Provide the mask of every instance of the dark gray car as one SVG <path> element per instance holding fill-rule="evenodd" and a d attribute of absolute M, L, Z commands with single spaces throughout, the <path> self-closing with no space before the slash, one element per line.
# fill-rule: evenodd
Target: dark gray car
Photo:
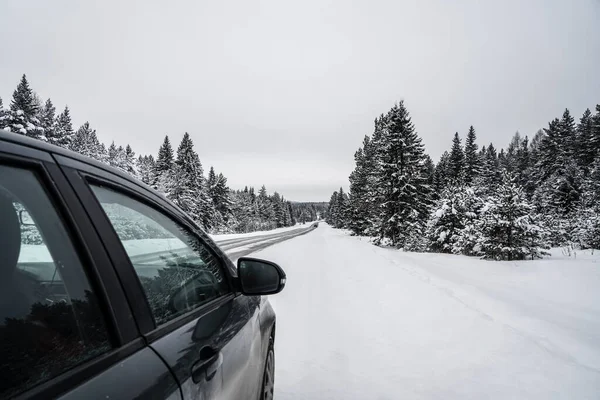
<path fill-rule="evenodd" d="M 157 192 L 124 173 L 82 156 L 17 134 L 0 131 L 0 398 L 124 399 L 142 398 L 163 399 L 271 399 L 273 394 L 274 369 L 275 313 L 264 296 L 282 291 L 286 275 L 277 265 L 263 260 L 240 258 L 236 267 L 205 233 L 182 211 Z"/>

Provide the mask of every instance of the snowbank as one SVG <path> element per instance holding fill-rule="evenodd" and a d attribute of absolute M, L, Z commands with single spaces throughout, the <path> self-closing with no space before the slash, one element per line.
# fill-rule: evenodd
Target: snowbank
<path fill-rule="evenodd" d="M 554 250 L 551 258 L 535 261 L 495 262 L 455 255 L 407 253 L 373 246 L 368 240 L 349 236 L 324 224 L 314 232 L 268 248 L 255 255 L 278 262 L 286 271 L 288 278 L 285 291 L 270 298 L 278 314 L 276 353 L 276 398 L 280 400 L 311 399 L 505 399 L 509 398 L 530 399 L 596 399 L 600 389 L 600 253 L 582 252 L 575 258 L 565 258 L 560 249 Z"/>

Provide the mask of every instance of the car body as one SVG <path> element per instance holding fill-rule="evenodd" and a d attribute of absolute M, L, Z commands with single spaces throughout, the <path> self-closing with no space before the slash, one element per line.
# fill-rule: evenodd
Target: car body
<path fill-rule="evenodd" d="M 190 217 L 161 194 L 123 172 L 92 159 L 23 135 L 0 131 L 0 266 L 0 387 L 0 397 L 32 398 L 99 399 L 167 398 L 172 399 L 261 399 L 265 397 L 265 382 L 269 379 L 266 398 L 272 397 L 272 373 L 264 373 L 272 363 L 276 327 L 275 313 L 264 295 L 276 293 L 285 285 L 285 274 L 277 265 L 262 260 L 240 259 L 237 267 Z"/>

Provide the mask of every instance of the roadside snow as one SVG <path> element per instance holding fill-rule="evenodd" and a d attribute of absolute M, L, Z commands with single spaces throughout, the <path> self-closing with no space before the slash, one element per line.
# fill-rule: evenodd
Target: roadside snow
<path fill-rule="evenodd" d="M 275 245 L 254 255 L 278 262 L 286 271 L 288 278 L 285 291 L 270 298 L 278 314 L 276 350 L 276 396 L 277 400 L 304 399 L 479 399 L 483 398 L 586 399 L 598 398 L 600 391 L 600 253 L 580 252 L 575 259 L 564 256 L 558 248 L 550 259 L 520 262 L 494 262 L 454 255 L 408 253 L 375 247 L 368 242 L 321 224 L 319 228 L 309 234 Z"/>

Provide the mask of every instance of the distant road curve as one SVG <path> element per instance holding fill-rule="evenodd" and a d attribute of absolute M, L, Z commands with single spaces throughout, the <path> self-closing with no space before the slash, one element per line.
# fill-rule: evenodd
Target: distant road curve
<path fill-rule="evenodd" d="M 271 234 L 267 233 L 263 235 L 230 239 L 214 240 L 219 246 L 228 256 L 234 262 L 239 258 L 258 251 L 270 246 L 310 232 L 316 228 L 317 223 L 313 223 L 308 227 L 303 227 L 278 233 Z"/>

